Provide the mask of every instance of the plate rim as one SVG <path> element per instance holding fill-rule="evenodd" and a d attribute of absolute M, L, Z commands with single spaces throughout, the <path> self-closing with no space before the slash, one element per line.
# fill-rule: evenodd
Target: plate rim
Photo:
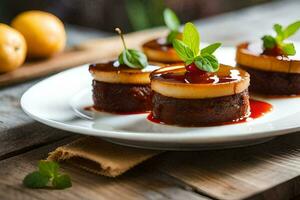
<path fill-rule="evenodd" d="M 50 119 L 45 119 L 36 115 L 28 110 L 24 102 L 28 97 L 33 90 L 46 82 L 50 79 L 60 76 L 65 73 L 69 73 L 80 69 L 85 67 L 88 65 L 82 65 L 61 72 L 44 79 L 30 87 L 22 96 L 20 102 L 22 108 L 25 113 L 35 120 L 49 126 L 63 130 L 80 134 L 101 137 L 105 138 L 118 139 L 131 140 L 143 142 L 170 143 L 176 143 L 180 142 L 182 143 L 207 144 L 211 144 L 233 142 L 248 140 L 260 139 L 282 135 L 295 132 L 300 131 L 300 123 L 298 126 L 268 131 L 258 131 L 245 134 L 234 134 L 223 136 L 218 135 L 211 136 L 199 134 L 195 135 L 187 135 L 172 133 L 160 133 L 138 132 L 120 131 L 103 130 L 99 130 L 93 129 L 86 127 L 82 127 L 73 125 L 69 125 L 62 122 L 57 121 Z M 300 111 L 294 114 L 300 115 Z"/>

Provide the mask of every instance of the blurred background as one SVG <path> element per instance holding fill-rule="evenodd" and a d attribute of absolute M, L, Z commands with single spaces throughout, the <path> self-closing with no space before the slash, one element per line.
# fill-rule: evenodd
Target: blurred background
<path fill-rule="evenodd" d="M 162 12 L 165 7 L 169 7 L 176 11 L 182 22 L 203 18 L 238 9 L 268 2 L 275 0 L 20 0 L 0 0 L 0 20 L 3 22 L 9 23 L 12 18 L 19 13 L 25 10 L 37 9 L 47 11 L 53 13 L 62 19 L 65 23 L 93 28 L 99 30 L 111 32 L 117 25 L 127 32 L 163 25 Z"/>

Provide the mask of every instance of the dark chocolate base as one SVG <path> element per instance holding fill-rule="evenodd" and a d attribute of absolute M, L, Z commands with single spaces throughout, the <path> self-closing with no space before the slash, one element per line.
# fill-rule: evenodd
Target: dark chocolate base
<path fill-rule="evenodd" d="M 272 95 L 295 95 L 300 94 L 300 74 L 292 73 L 274 72 L 259 70 L 243 66 L 238 66 L 241 68 L 245 70 L 249 73 L 251 78 L 250 80 L 250 84 L 249 91 L 252 92 L 261 94 Z"/>
<path fill-rule="evenodd" d="M 219 97 L 215 98 L 199 99 L 180 99 L 164 96 L 156 92 L 153 92 L 152 102 L 153 106 L 152 110 L 153 118 L 167 124 L 171 124 L 183 126 L 204 126 L 208 125 L 221 123 L 230 122 L 243 118 L 248 115 L 250 107 L 249 103 L 249 99 L 248 90 L 246 90 L 241 93 L 229 96 Z"/>
<path fill-rule="evenodd" d="M 149 85 L 129 84 L 119 84 L 102 82 L 94 80 L 93 83 L 93 94 L 94 108 L 98 110 L 109 112 L 118 113 L 126 113 L 145 112 L 151 110 L 151 90 Z"/>

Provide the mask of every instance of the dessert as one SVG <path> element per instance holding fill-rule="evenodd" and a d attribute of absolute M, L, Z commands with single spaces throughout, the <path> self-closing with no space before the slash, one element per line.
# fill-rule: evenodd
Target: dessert
<path fill-rule="evenodd" d="M 102 111 L 117 113 L 124 113 L 128 114 L 149 111 L 151 108 L 151 99 L 150 94 L 151 94 L 149 74 L 159 67 L 148 65 L 147 58 L 142 52 L 127 48 L 122 34 L 120 29 L 116 29 L 121 36 L 124 48 L 124 51 L 119 55 L 118 60 L 103 63 L 99 63 L 90 65 L 89 70 L 93 77 L 93 93 L 94 109 Z"/>
<path fill-rule="evenodd" d="M 212 124 L 242 120 L 249 115 L 249 101 L 248 88 L 250 80 L 249 74 L 243 70 L 219 64 L 217 59 L 213 54 L 221 44 L 217 43 L 208 46 L 200 50 L 199 47 L 200 39 L 199 34 L 195 26 L 191 23 L 187 23 L 184 28 L 182 41 L 176 39 L 172 42 L 179 57 L 183 60 L 185 64 L 180 64 L 162 68 L 154 71 L 150 74 L 151 82 L 151 88 L 153 93 L 152 98 L 152 111 L 151 115 L 153 119 L 168 124 L 172 124 L 184 126 L 200 126 Z"/>
<path fill-rule="evenodd" d="M 285 40 L 297 32 L 300 27 L 300 20 L 284 28 L 278 24 L 274 24 L 274 29 L 277 34 L 276 37 L 269 35 L 262 37 L 262 45 L 259 43 L 243 43 L 237 46 L 236 60 L 238 66 L 246 70 L 251 76 L 251 84 L 249 88 L 250 92 L 252 92 L 269 95 L 295 95 L 300 94 L 300 59 L 296 57 L 296 51 L 293 43 L 286 43 Z"/>
<path fill-rule="evenodd" d="M 146 43 L 142 45 L 143 52 L 146 54 L 149 60 L 155 62 L 168 63 L 172 63 L 181 62 L 180 58 L 177 56 L 176 52 L 173 47 L 172 42 L 174 39 L 182 37 L 181 36 L 181 34 L 179 30 L 180 26 L 180 22 L 175 13 L 170 9 L 165 9 L 164 14 L 164 19 L 165 23 L 169 29 L 169 33 L 166 37 L 156 38 L 147 42 Z"/>

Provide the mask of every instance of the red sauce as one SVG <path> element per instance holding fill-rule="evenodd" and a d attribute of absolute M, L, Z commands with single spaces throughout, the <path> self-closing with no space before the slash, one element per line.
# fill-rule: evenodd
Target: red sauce
<path fill-rule="evenodd" d="M 216 123 L 206 124 L 208 125 L 203 125 L 203 127 L 208 126 L 226 125 L 242 123 L 254 120 L 255 119 L 263 116 L 269 112 L 272 111 L 273 106 L 270 104 L 262 101 L 251 99 L 250 100 L 250 112 L 249 116 L 246 117 L 241 119 L 237 119 L 229 122 Z M 147 117 L 148 120 L 152 122 L 161 124 L 165 124 L 165 123 L 160 121 L 160 120 L 154 118 L 151 112 Z"/>
<path fill-rule="evenodd" d="M 272 111 L 273 107 L 272 105 L 266 102 L 258 100 L 250 99 L 250 115 L 247 117 L 241 120 L 236 121 L 239 122 L 246 122 L 263 116 L 269 112 Z"/>
<path fill-rule="evenodd" d="M 281 56 L 285 56 L 281 48 L 277 46 L 273 47 L 275 48 L 269 49 L 264 49 L 262 53 L 262 55 L 272 56 L 274 57 Z"/>
<path fill-rule="evenodd" d="M 150 112 L 148 111 L 144 111 L 146 112 L 110 112 L 108 113 L 114 114 L 123 115 L 127 115 L 142 114 L 146 114 Z M 104 110 L 97 109 L 93 106 L 87 106 L 83 108 L 85 111 L 97 111 L 102 112 L 106 112 L 108 111 L 102 111 Z"/>
<path fill-rule="evenodd" d="M 256 43 L 248 44 L 247 49 L 248 47 L 248 50 L 257 55 L 262 55 L 276 57 L 278 59 L 282 60 L 289 59 L 289 57 L 285 55 L 280 47 L 276 46 L 274 48 L 270 49 L 263 49 L 262 44 L 258 42 L 259 43 Z"/>

